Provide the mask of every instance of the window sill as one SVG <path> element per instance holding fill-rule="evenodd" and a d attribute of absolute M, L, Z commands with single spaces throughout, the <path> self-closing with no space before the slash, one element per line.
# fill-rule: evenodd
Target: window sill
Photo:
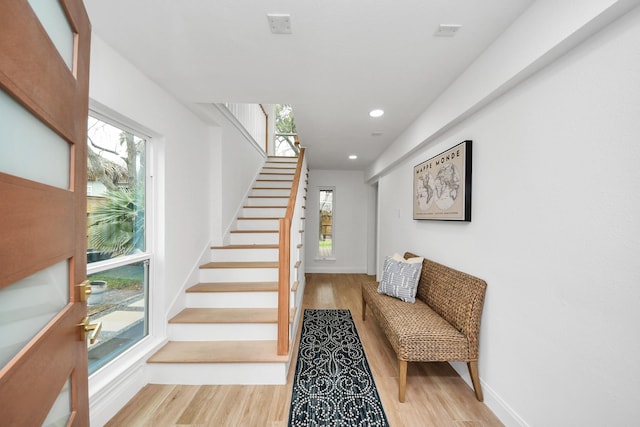
<path fill-rule="evenodd" d="M 334 257 L 318 257 L 314 258 L 314 261 L 336 261 L 336 258 Z"/>

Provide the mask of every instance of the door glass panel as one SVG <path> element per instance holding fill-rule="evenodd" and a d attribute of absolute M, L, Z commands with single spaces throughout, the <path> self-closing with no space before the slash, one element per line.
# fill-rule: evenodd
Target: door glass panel
<path fill-rule="evenodd" d="M 93 292 L 88 300 L 88 312 L 90 323 L 102 322 L 102 329 L 95 342 L 89 348 L 89 373 L 90 375 L 136 343 L 148 334 L 148 271 L 149 261 L 145 260 L 87 275 Z"/>
<path fill-rule="evenodd" d="M 75 34 L 70 26 L 65 12 L 60 1 L 48 0 L 28 0 L 31 6 L 55 46 L 70 70 L 74 69 L 73 68 L 74 38 Z"/>
<path fill-rule="evenodd" d="M 0 171 L 34 181 L 65 189 L 69 189 L 70 146 L 67 142 L 33 115 L 4 91 L 0 89 L 0 154 Z"/>
<path fill-rule="evenodd" d="M 71 382 L 71 377 L 65 383 L 48 414 L 43 424 L 43 427 L 66 427 L 73 409 L 71 389 L 72 391 Z"/>
<path fill-rule="evenodd" d="M 69 262 L 65 260 L 9 286 L 0 291 L 0 354 L 0 370 L 69 303 Z"/>

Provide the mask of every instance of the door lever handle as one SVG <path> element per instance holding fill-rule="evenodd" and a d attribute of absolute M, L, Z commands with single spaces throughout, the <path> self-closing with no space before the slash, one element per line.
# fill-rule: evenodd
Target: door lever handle
<path fill-rule="evenodd" d="M 89 343 L 94 344 L 101 330 L 102 326 L 102 322 L 93 323 L 89 323 L 88 317 L 85 317 L 79 325 L 77 325 L 81 327 L 81 337 L 83 341 L 86 341 L 88 332 L 92 332 L 89 336 Z"/>

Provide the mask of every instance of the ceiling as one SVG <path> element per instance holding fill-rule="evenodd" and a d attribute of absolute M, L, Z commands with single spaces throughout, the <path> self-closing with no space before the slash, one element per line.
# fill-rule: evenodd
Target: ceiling
<path fill-rule="evenodd" d="M 181 1 L 159 0 L 84 0 L 94 32 L 157 83 L 186 104 L 230 102 L 245 103 L 292 103 L 301 144 L 307 147 L 310 167 L 316 169 L 364 169 L 482 53 L 534 0 L 243 0 L 195 0 Z M 271 34 L 267 18 L 272 13 L 290 15 L 292 34 Z M 462 26 L 454 37 L 434 37 L 440 24 L 453 24 Z M 384 109 L 385 114 L 376 120 L 367 113 L 375 108 Z M 358 160 L 348 160 L 350 154 L 358 154 Z"/>

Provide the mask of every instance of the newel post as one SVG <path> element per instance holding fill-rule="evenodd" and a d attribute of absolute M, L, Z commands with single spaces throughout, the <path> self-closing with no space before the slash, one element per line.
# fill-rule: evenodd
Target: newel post
<path fill-rule="evenodd" d="M 290 279 L 290 241 L 291 219 L 286 217 L 279 219 L 279 267 L 278 290 L 278 316 L 277 339 L 277 355 L 286 355 L 289 351 L 289 333 Z"/>

